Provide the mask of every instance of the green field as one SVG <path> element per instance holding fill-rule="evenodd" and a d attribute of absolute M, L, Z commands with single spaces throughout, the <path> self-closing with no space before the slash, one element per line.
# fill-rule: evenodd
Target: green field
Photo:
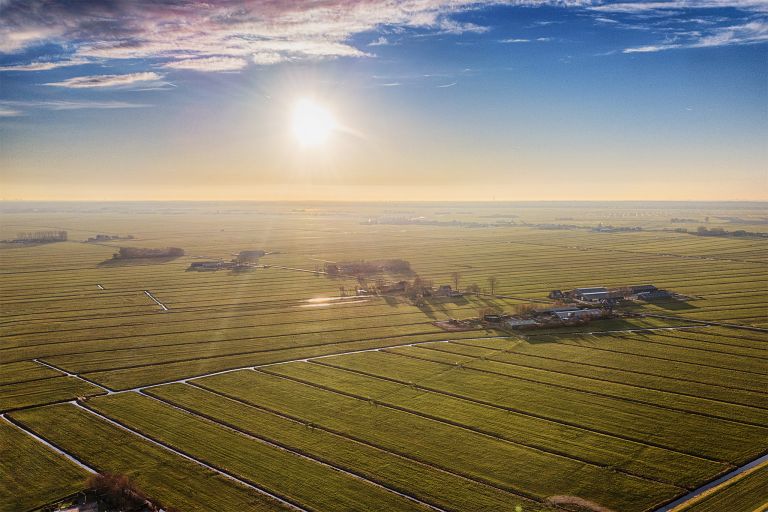
<path fill-rule="evenodd" d="M 81 489 L 85 475 L 78 467 L 22 431 L 27 428 L 91 468 L 130 474 L 147 494 L 179 510 L 376 510 L 525 511 L 564 510 L 552 504 L 552 497 L 575 496 L 615 512 L 649 512 L 768 452 L 768 239 L 703 237 L 673 231 L 672 217 L 707 218 L 729 229 L 760 230 L 760 225 L 731 225 L 727 218 L 762 219 L 768 212 L 763 205 L 716 204 L 635 205 L 479 204 L 149 204 L 69 205 L 4 211 L 0 240 L 18 232 L 52 228 L 69 230 L 69 242 L 36 245 L 0 244 L 0 410 L 19 425 L 1 421 L 0 503 L 12 503 L 2 510 L 31 510 Z M 433 322 L 474 317 L 485 307 L 514 312 L 522 305 L 548 306 L 551 289 L 649 284 L 676 292 L 681 298 L 624 307 L 641 315 L 516 334 L 487 327 L 464 331 L 445 331 Z M 479 285 L 481 293 L 414 304 L 395 296 L 353 296 L 373 281 L 323 275 L 324 262 L 405 258 L 418 276 L 439 284 Z M 248 248 L 269 251 L 251 271 L 186 271 L 191 262 L 230 258 Z M 757 496 L 764 471 L 753 473 L 686 510 L 723 510 L 731 495 Z M 182 247 L 187 255 L 176 259 L 111 261 L 118 246 Z M 135 239 L 93 244 L 80 241 L 100 233 L 134 235 Z M 404 217 L 475 224 L 386 223 L 389 217 Z M 606 234 L 590 229 L 600 224 L 644 229 Z M 488 294 L 490 276 L 498 278 L 495 296 Z M 548 229 L 566 217 L 569 229 Z M 745 499 L 743 507 L 757 507 L 755 499 Z"/>

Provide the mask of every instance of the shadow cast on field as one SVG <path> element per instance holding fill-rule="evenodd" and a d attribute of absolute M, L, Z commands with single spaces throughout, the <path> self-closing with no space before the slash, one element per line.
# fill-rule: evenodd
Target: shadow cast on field
<path fill-rule="evenodd" d="M 698 307 L 685 301 L 666 301 L 662 302 L 653 302 L 652 304 L 657 307 L 669 311 L 683 311 L 687 310 L 698 309 Z"/>
<path fill-rule="evenodd" d="M 177 256 L 171 256 L 173 257 L 149 258 L 131 258 L 127 259 L 117 258 L 111 258 L 97 264 L 97 267 L 108 268 L 115 267 L 141 266 L 167 263 L 180 258 Z"/>
<path fill-rule="evenodd" d="M 398 307 L 399 302 L 397 298 L 389 295 L 380 295 L 381 298 L 383 298 L 387 305 L 391 307 Z"/>

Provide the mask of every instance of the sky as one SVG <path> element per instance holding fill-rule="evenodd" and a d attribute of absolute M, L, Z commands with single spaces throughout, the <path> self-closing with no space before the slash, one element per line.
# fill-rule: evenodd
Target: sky
<path fill-rule="evenodd" d="M 628 1 L 575 0 L 547 1 L 381 0 L 248 1 L 124 0 L 0 0 L 0 200 L 768 200 L 768 0 Z M 334 121 L 322 143 L 308 145 L 297 134 L 296 104 L 309 102 Z"/>

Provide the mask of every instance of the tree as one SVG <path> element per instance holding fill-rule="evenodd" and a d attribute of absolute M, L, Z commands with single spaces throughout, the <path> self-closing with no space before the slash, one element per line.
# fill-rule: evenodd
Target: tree
<path fill-rule="evenodd" d="M 459 289 L 459 285 L 462 275 L 458 272 L 454 272 L 451 274 L 452 282 L 453 280 L 454 289 L 458 291 Z"/>
<path fill-rule="evenodd" d="M 498 284 L 498 277 L 496 276 L 489 276 L 487 279 L 489 285 L 490 293 L 491 295 L 495 295 L 496 287 Z"/>
<path fill-rule="evenodd" d="M 468 293 L 473 293 L 475 294 L 480 293 L 480 288 L 478 284 L 474 283 L 467 285 L 464 291 Z"/>

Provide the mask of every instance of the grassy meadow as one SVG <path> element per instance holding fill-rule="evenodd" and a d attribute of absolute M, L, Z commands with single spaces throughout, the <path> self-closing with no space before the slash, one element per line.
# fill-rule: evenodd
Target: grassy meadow
<path fill-rule="evenodd" d="M 34 245 L 0 243 L 0 412 L 12 421 L 0 421 L 0 512 L 31 511 L 83 487 L 86 471 L 32 437 L 33 433 L 92 469 L 129 474 L 147 494 L 178 510 L 325 510 L 563 511 L 567 500 L 587 500 L 586 511 L 650 512 L 768 452 L 768 238 L 695 236 L 698 225 L 753 232 L 768 231 L 765 204 L 621 203 L 336 204 L 172 203 L 23 205 L 5 204 L 0 239 L 12 239 L 17 232 L 49 229 L 68 230 L 69 241 Z M 486 307 L 514 313 L 520 307 L 549 305 L 548 292 L 590 286 L 616 287 L 648 283 L 677 293 L 682 298 L 635 304 L 624 309 L 642 315 L 514 334 L 490 328 L 447 332 L 435 321 L 475 317 Z M 322 273 L 324 263 L 395 258 L 409 260 L 413 273 L 436 284 L 478 285 L 482 293 L 411 303 L 399 297 L 355 296 L 354 290 L 367 284 Z M 679 510 L 759 510 L 765 472 L 763 467 Z M 251 271 L 188 271 L 191 262 L 232 258 L 242 250 L 267 250 Z M 184 257 L 120 260 L 111 257 L 121 247 L 181 247 Z M 130 240 L 83 243 L 97 234 L 133 236 Z M 489 277 L 499 281 L 492 296 Z"/>

